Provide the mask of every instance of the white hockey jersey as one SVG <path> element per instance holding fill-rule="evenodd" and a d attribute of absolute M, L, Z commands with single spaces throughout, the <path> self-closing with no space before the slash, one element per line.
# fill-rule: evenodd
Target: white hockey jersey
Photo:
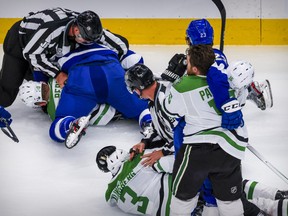
<path fill-rule="evenodd" d="M 108 203 L 113 206 L 117 205 L 123 212 L 140 215 L 166 215 L 168 216 L 170 211 L 169 207 L 171 198 L 171 192 L 172 174 L 171 176 L 174 160 L 174 156 L 171 155 L 163 157 L 154 165 L 154 168 L 141 165 L 140 153 L 138 156 L 131 161 L 126 161 L 122 166 L 119 172 L 113 178 L 109 184 L 105 196 Z M 144 154 L 152 151 L 150 150 L 145 150 Z"/>
<path fill-rule="evenodd" d="M 176 83 L 171 87 L 170 94 L 162 101 L 163 105 L 162 106 L 164 111 L 169 115 L 173 117 L 184 117 L 186 124 L 184 128 L 184 144 L 199 143 L 206 143 L 219 144 L 221 148 L 231 155 L 239 159 L 243 159 L 248 140 L 247 130 L 245 126 L 230 131 L 221 127 L 221 112 L 217 109 L 211 92 L 208 86 L 205 76 L 185 75 Z"/>

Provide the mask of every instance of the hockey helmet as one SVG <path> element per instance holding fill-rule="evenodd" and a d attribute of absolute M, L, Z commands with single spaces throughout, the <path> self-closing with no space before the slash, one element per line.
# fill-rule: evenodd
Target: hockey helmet
<path fill-rule="evenodd" d="M 37 108 L 41 106 L 36 104 L 36 103 L 45 102 L 47 103 L 47 101 L 42 98 L 42 86 L 43 82 L 29 81 L 28 82 L 24 82 L 19 88 L 19 93 L 18 93 L 21 100 L 28 106 L 33 108 Z"/>
<path fill-rule="evenodd" d="M 109 172 L 109 170 L 112 174 L 116 174 L 119 169 L 123 163 L 124 162 L 129 158 L 129 153 L 121 149 L 118 149 L 114 146 L 106 146 L 99 151 L 96 157 L 96 162 L 98 166 L 99 169 L 104 172 Z"/>
<path fill-rule="evenodd" d="M 254 77 L 254 69 L 250 62 L 244 61 L 234 61 L 228 66 L 227 71 L 228 80 L 231 88 L 236 89 L 234 88 L 239 89 L 243 87 L 247 88 L 253 81 Z"/>
<path fill-rule="evenodd" d="M 155 78 L 152 72 L 148 67 L 143 64 L 139 63 L 137 63 L 126 72 L 125 77 L 125 82 L 128 90 L 131 94 L 136 89 L 138 89 L 140 92 L 145 89 L 151 85 L 152 85 L 155 80 Z"/>
<path fill-rule="evenodd" d="M 76 19 L 76 23 L 79 28 L 80 33 L 83 38 L 84 39 L 88 41 L 94 42 L 98 41 L 101 37 L 103 33 L 103 29 L 102 26 L 101 21 L 98 15 L 92 11 L 88 10 L 89 11 L 85 11 L 78 15 L 78 16 Z"/>
<path fill-rule="evenodd" d="M 195 45 L 202 44 L 213 45 L 214 33 L 214 31 L 212 27 L 209 22 L 205 19 L 198 19 L 200 20 L 195 20 L 191 21 L 186 31 L 186 40 L 189 45 Z"/>

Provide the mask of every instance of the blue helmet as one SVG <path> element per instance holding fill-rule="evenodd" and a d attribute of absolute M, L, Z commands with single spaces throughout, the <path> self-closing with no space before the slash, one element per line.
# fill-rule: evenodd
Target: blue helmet
<path fill-rule="evenodd" d="M 198 19 L 200 20 L 195 20 L 191 21 L 186 31 L 186 39 L 188 44 L 191 45 L 206 44 L 213 45 L 214 33 L 214 31 L 212 27 L 209 22 L 205 19 Z"/>

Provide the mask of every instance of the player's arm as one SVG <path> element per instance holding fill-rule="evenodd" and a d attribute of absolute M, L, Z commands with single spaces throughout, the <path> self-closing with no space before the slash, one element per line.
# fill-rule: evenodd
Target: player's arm
<path fill-rule="evenodd" d="M 162 147 L 165 145 L 166 141 L 161 138 L 157 133 L 155 130 L 151 135 L 150 137 L 146 137 L 142 139 L 139 143 L 134 145 L 130 150 L 130 160 L 134 160 L 133 159 L 137 154 L 141 153 L 146 149 L 150 149 L 155 148 Z"/>
<path fill-rule="evenodd" d="M 180 92 L 177 91 L 177 83 L 175 87 L 175 85 L 172 86 L 168 95 L 163 99 L 159 99 L 160 105 L 161 103 L 161 108 L 164 113 L 170 117 L 173 118 L 177 119 L 182 117 L 187 113 L 185 101 L 183 98 L 183 97 Z"/>
<path fill-rule="evenodd" d="M 106 29 L 103 29 L 103 35 L 101 39 L 100 38 L 100 43 L 108 47 L 112 50 L 118 54 L 119 61 L 120 60 L 121 60 L 124 55 L 128 52 L 129 48 L 129 44 L 128 40 L 124 37 L 120 35 L 113 33 Z"/>
<path fill-rule="evenodd" d="M 154 163 L 152 167 L 156 172 L 163 173 L 172 173 L 173 171 L 173 166 L 175 158 L 175 156 L 173 155 L 169 155 L 162 157 Z"/>
<path fill-rule="evenodd" d="M 210 68 L 207 74 L 207 82 L 211 91 L 213 95 L 216 106 L 221 112 L 222 114 L 222 122 L 221 126 L 226 129 L 231 130 L 235 129 L 242 125 L 243 125 L 243 117 L 240 104 L 237 100 L 236 98 L 230 98 L 229 90 L 230 88 L 227 76 L 226 74 L 221 72 L 221 71 L 216 63 L 214 63 Z"/>
<path fill-rule="evenodd" d="M 43 72 L 44 74 L 50 77 L 57 77 L 57 76 L 60 72 L 57 66 L 53 65 L 46 53 L 52 39 L 54 38 L 58 38 L 61 33 L 60 31 L 56 31 L 56 29 L 52 29 L 44 28 L 43 29 L 39 29 L 33 36 L 25 47 L 23 51 L 23 55 L 27 61 L 29 61 L 31 65 L 34 69 L 35 70 Z M 53 32 L 53 38 L 51 38 L 51 33 Z M 57 35 L 57 32 L 59 32 L 59 35 Z M 46 38 L 45 35 L 49 35 Z"/>
<path fill-rule="evenodd" d="M 174 149 L 173 142 L 169 144 L 165 142 L 165 145 L 161 149 L 153 151 L 153 152 L 145 154 L 142 156 L 140 157 L 143 159 L 141 163 L 142 165 L 147 166 L 152 166 L 161 158 L 165 156 L 172 155 L 174 154 Z"/>

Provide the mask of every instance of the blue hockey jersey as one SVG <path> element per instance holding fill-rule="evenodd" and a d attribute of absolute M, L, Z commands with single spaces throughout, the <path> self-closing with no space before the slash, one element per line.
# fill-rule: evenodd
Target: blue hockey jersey
<path fill-rule="evenodd" d="M 138 118 L 142 111 L 148 107 L 148 102 L 144 100 L 139 99 L 139 97 L 128 92 L 124 79 L 125 72 L 120 63 L 117 54 L 108 48 L 98 44 L 93 44 L 88 47 L 84 46 L 80 47 L 59 60 L 59 63 L 62 71 L 68 74 L 67 84 L 63 88 L 60 101 L 56 111 L 56 117 L 73 116 L 77 118 L 88 114 L 96 104 L 101 104 L 106 103 L 112 106 L 125 117 L 138 119 Z"/>

